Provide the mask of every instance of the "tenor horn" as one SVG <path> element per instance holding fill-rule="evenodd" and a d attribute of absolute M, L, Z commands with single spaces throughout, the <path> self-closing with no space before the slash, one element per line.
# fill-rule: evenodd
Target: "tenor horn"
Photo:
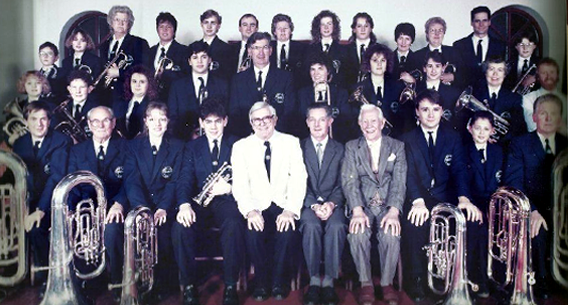
<path fill-rule="evenodd" d="M 121 284 L 108 286 L 109 290 L 116 288 L 122 288 L 121 299 L 120 305 L 133 305 L 138 304 L 142 294 L 149 292 L 152 288 L 154 281 L 154 267 L 157 263 L 157 228 L 154 223 L 153 215 L 148 207 L 139 206 L 129 212 L 125 220 L 124 229 L 124 260 L 123 279 Z"/>
<path fill-rule="evenodd" d="M 32 272 L 44 270 L 49 270 L 46 290 L 41 305 L 54 304 L 62 305 L 79 303 L 79 295 L 74 285 L 71 273 L 72 269 L 78 278 L 86 280 L 95 278 L 102 273 L 106 265 L 104 241 L 104 223 L 106 216 L 106 201 L 102 181 L 90 171 L 77 171 L 66 176 L 58 183 L 53 192 L 51 211 L 52 225 L 50 235 L 50 246 L 49 259 L 50 265 L 46 267 L 33 268 Z M 73 188 L 81 184 L 88 184 L 94 187 L 97 195 L 97 204 L 96 208 L 92 199 L 83 199 L 78 203 L 74 214 L 70 214 L 67 205 L 69 193 Z M 93 266 L 94 270 L 88 273 L 82 273 L 74 267 L 74 259 L 83 259 L 87 265 Z"/>
<path fill-rule="evenodd" d="M 6 123 L 2 128 L 8 137 L 8 144 L 13 145 L 16 140 L 27 133 L 28 131 L 27 123 L 24 118 L 23 111 L 19 105 L 20 100 L 17 98 L 8 103 L 4 108 L 4 113 L 13 116 Z"/>
<path fill-rule="evenodd" d="M 415 79 L 415 83 L 411 83 L 403 82 L 405 83 L 405 87 L 402 91 L 399 97 L 399 100 L 400 104 L 403 104 L 410 100 L 414 100 L 416 97 L 416 83 L 421 81 L 423 76 L 421 72 L 417 69 L 416 69 L 408 73 Z"/>
<path fill-rule="evenodd" d="M 481 111 L 487 111 L 493 116 L 494 120 L 495 133 L 490 136 L 493 140 L 497 141 L 501 137 L 506 135 L 509 130 L 510 124 L 507 120 L 490 109 L 486 101 L 482 102 L 475 98 L 472 94 L 472 87 L 468 86 L 461 94 L 456 102 L 455 111 L 457 112 L 465 108 L 470 110 L 474 112 Z"/>
<path fill-rule="evenodd" d="M 496 281 L 493 275 L 493 262 L 498 261 L 505 265 L 504 281 L 501 285 L 502 290 L 511 284 L 513 291 L 509 304 L 536 304 L 533 297 L 532 286 L 535 282 L 531 259 L 530 220 L 531 207 L 528 198 L 520 191 L 511 187 L 500 187 L 491 197 L 488 216 L 489 225 L 488 246 L 488 261 L 487 272 L 490 279 Z"/>
<path fill-rule="evenodd" d="M 554 279 L 564 288 L 568 289 L 568 200 L 568 181 L 566 181 L 568 172 L 568 150 L 564 150 L 557 156 L 553 166 L 552 178 L 553 180 L 553 222 L 552 265 L 551 271 Z"/>
<path fill-rule="evenodd" d="M 423 248 L 427 251 L 428 261 L 428 282 L 429 286 L 433 292 L 439 295 L 447 294 L 443 304 L 453 305 L 454 304 L 472 304 L 472 300 L 469 294 L 468 288 L 468 284 L 472 286 L 472 291 L 478 291 L 478 286 L 470 282 L 467 277 L 466 260 L 466 219 L 462 211 L 455 206 L 447 203 L 440 203 L 433 208 L 431 216 L 430 237 L 430 244 Z M 443 288 L 438 290 L 435 280 L 443 280 Z M 452 226 L 456 228 L 454 234 L 451 233 Z"/>
<path fill-rule="evenodd" d="M 27 272 L 27 264 L 26 245 L 24 225 L 24 220 L 28 211 L 27 202 L 28 198 L 27 193 L 27 169 L 25 164 L 19 156 L 11 152 L 0 150 L 0 166 L 5 166 L 13 173 L 14 179 L 14 184 L 8 184 L 0 185 L 0 268 L 4 269 L 9 266 L 16 266 L 16 271 L 12 274 L 0 274 L 0 286 L 14 286 L 25 279 Z"/>

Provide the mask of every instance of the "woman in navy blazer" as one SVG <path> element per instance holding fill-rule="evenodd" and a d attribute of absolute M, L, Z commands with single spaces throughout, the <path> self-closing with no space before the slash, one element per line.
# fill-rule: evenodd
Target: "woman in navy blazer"
<path fill-rule="evenodd" d="M 89 67 L 90 71 L 87 70 L 93 78 L 97 78 L 102 71 L 105 63 L 101 58 L 91 53 L 95 48 L 94 42 L 90 35 L 80 28 L 76 28 L 72 33 L 65 41 L 65 47 L 69 50 L 69 54 L 63 61 L 62 66 L 63 72 L 66 77 L 75 69 L 87 69 L 84 67 Z"/>

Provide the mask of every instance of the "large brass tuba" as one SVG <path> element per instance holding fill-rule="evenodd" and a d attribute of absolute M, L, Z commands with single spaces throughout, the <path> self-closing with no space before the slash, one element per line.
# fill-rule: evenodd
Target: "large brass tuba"
<path fill-rule="evenodd" d="M 105 268 L 104 223 L 106 216 L 106 201 L 102 181 L 95 175 L 88 171 L 77 171 L 66 176 L 58 183 L 53 192 L 51 211 L 52 226 L 50 236 L 50 247 L 49 258 L 50 266 L 37 268 L 31 271 L 49 270 L 47 282 L 47 287 L 41 305 L 52 304 L 62 305 L 79 303 L 79 298 L 71 276 L 71 270 L 74 270 L 76 276 L 81 279 L 92 279 L 101 274 Z M 69 193 L 74 187 L 81 184 L 88 184 L 93 186 L 96 192 L 98 205 L 96 207 L 92 199 L 84 199 L 78 203 L 74 214 L 68 216 L 69 212 L 67 204 Z M 74 259 L 83 259 L 87 265 L 92 265 L 94 270 L 86 274 L 79 271 L 73 266 Z"/>
<path fill-rule="evenodd" d="M 125 220 L 124 231 L 124 260 L 123 279 L 121 284 L 115 285 L 109 285 L 109 289 L 122 288 L 121 300 L 120 305 L 132 305 L 139 304 L 140 295 L 151 290 L 154 282 L 153 269 L 157 262 L 157 228 L 154 223 L 153 215 L 149 208 L 140 206 L 129 212 Z"/>
<path fill-rule="evenodd" d="M 88 127 L 83 128 L 81 125 L 84 120 L 76 121 L 67 108 L 68 103 L 72 102 L 71 99 L 67 99 L 59 104 L 53 111 L 54 114 L 59 115 L 63 118 L 59 124 L 54 127 L 54 130 L 58 131 L 65 134 L 71 138 L 75 144 L 79 143 L 87 139 L 89 135 Z"/>
<path fill-rule="evenodd" d="M 466 219 L 462 211 L 455 206 L 447 203 L 441 203 L 432 208 L 430 232 L 430 243 L 426 247 L 428 259 L 428 283 L 433 292 L 440 295 L 447 294 L 446 298 L 443 304 L 453 305 L 454 304 L 472 304 L 467 285 L 472 285 L 472 290 L 477 291 L 478 287 L 467 279 L 466 258 Z M 435 278 L 444 282 L 443 289 L 436 288 Z M 450 233 L 453 224 L 455 227 L 455 234 Z"/>
<path fill-rule="evenodd" d="M 552 178 L 553 180 L 553 224 L 552 263 L 551 269 L 553 278 L 562 286 L 568 290 L 568 180 L 568 150 L 564 150 L 557 156 L 553 166 Z"/>
<path fill-rule="evenodd" d="M 535 283 L 534 274 L 532 270 L 530 230 L 530 218 L 531 208 L 528 198 L 520 191 L 511 187 L 500 187 L 491 197 L 488 216 L 489 225 L 488 246 L 488 275 L 490 279 L 495 280 L 493 273 L 493 260 L 499 261 L 505 265 L 505 279 L 501 286 L 504 288 L 512 283 L 513 292 L 511 297 L 510 304 L 535 304 L 531 286 Z"/>
<path fill-rule="evenodd" d="M 17 98 L 8 103 L 4 108 L 4 113 L 14 116 L 8 120 L 3 128 L 4 131 L 8 137 L 8 142 L 11 146 L 20 137 L 27 133 L 28 131 L 27 123 L 24 118 L 23 111 L 19 105 L 20 100 Z"/>
<path fill-rule="evenodd" d="M 0 269 L 10 266 L 16 266 L 16 271 L 12 274 L 0 274 L 0 286 L 13 286 L 23 281 L 27 273 L 27 262 L 24 220 L 28 210 L 27 203 L 28 198 L 27 187 L 27 169 L 25 164 L 20 157 L 11 152 L 0 150 L 0 166 L 4 166 L 12 172 L 14 177 L 14 185 L 8 184 L 0 185 Z"/>

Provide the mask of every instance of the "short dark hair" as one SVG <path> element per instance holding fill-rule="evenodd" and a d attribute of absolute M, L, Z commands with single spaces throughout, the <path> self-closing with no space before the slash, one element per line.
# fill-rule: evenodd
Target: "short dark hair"
<path fill-rule="evenodd" d="M 523 38 L 525 38 L 532 42 L 536 44 L 538 41 L 537 37 L 534 32 L 524 31 L 520 33 L 516 35 L 515 34 L 514 44 L 515 46 L 520 43 L 521 43 Z"/>
<path fill-rule="evenodd" d="M 410 37 L 412 42 L 416 41 L 415 40 L 415 27 L 410 23 L 405 22 L 403 23 L 399 23 L 395 28 L 394 36 L 396 41 L 400 35 L 406 35 Z"/>
<path fill-rule="evenodd" d="M 308 59 L 308 69 L 309 69 L 315 64 L 319 64 L 325 66 L 328 72 L 328 76 L 332 74 L 332 72 L 333 66 L 332 61 L 328 54 L 324 52 L 314 52 Z"/>
<path fill-rule="evenodd" d="M 43 110 L 46 112 L 48 119 L 52 120 L 51 119 L 52 115 L 51 107 L 46 101 L 40 100 L 36 101 L 31 102 L 27 105 L 23 114 L 25 120 L 26 119 L 27 120 L 29 115 L 33 112 L 40 111 L 38 110 Z"/>
<path fill-rule="evenodd" d="M 470 14 L 471 21 L 473 22 L 474 20 L 474 16 L 479 13 L 486 13 L 489 20 L 491 17 L 491 12 L 489 8 L 485 6 L 480 6 L 473 8 Z"/>
<path fill-rule="evenodd" d="M 328 118 L 332 118 L 332 110 L 330 106 L 325 103 L 313 103 L 307 107 L 306 114 L 306 118 L 310 117 L 309 116 L 309 112 L 312 110 L 317 109 L 324 109 Z"/>
<path fill-rule="evenodd" d="M 59 52 L 57 47 L 56 46 L 56 45 L 51 42 L 47 41 L 47 42 L 42 43 L 39 47 L 38 51 L 40 51 L 45 48 L 51 48 L 53 52 L 55 57 L 59 56 Z"/>
<path fill-rule="evenodd" d="M 259 27 L 259 22 L 256 16 L 251 13 L 247 13 L 243 15 L 242 15 L 239 20 L 239 28 L 241 25 L 241 23 L 244 18 L 253 18 L 255 19 L 257 28 Z"/>
<path fill-rule="evenodd" d="M 544 103 L 546 102 L 550 102 L 555 104 L 558 105 L 561 111 L 561 115 L 563 112 L 563 103 L 561 99 L 556 95 L 552 93 L 548 93 L 541 96 L 537 98 L 533 105 L 533 113 L 536 113 L 536 111 L 539 105 Z"/>
<path fill-rule="evenodd" d="M 206 19 L 212 17 L 216 17 L 217 20 L 220 25 L 222 22 L 222 18 L 217 11 L 213 10 L 214 9 L 210 9 L 208 10 L 207 10 L 203 13 L 200 16 L 200 22 L 202 22 Z"/>
<path fill-rule="evenodd" d="M 167 12 L 161 12 L 156 18 L 156 29 L 158 28 L 160 24 L 164 22 L 168 22 L 173 26 L 174 30 L 174 37 L 177 30 L 177 21 L 176 19 L 171 13 Z"/>
<path fill-rule="evenodd" d="M 482 71 L 485 75 L 490 64 L 499 64 L 504 63 L 506 69 L 505 74 L 508 75 L 510 71 L 510 65 L 506 62 L 504 58 L 500 56 L 494 56 L 487 58 L 482 64 Z"/>
<path fill-rule="evenodd" d="M 393 62 L 392 57 L 393 59 L 393 54 L 391 50 L 385 45 L 377 43 L 378 44 L 371 45 L 365 52 L 361 66 L 361 70 L 365 72 L 370 72 L 370 61 L 372 56 L 377 53 L 383 55 L 387 61 L 387 72 L 392 71 Z"/>
<path fill-rule="evenodd" d="M 489 111 L 482 110 L 474 112 L 472 116 L 468 122 L 468 126 L 473 126 L 477 120 L 482 119 L 487 119 L 490 123 L 493 128 L 494 126 L 494 117 Z"/>
<path fill-rule="evenodd" d="M 149 68 L 143 65 L 137 65 L 128 69 L 125 74 L 124 89 L 123 96 L 126 101 L 130 101 L 133 96 L 131 89 L 131 84 L 130 84 L 133 74 L 137 73 L 146 76 L 148 82 L 148 86 L 147 90 L 146 95 L 149 99 L 149 101 L 155 101 L 158 97 L 158 87 L 153 75 Z"/>
<path fill-rule="evenodd" d="M 256 42 L 262 40 L 266 40 L 269 42 L 271 41 L 271 37 L 269 33 L 267 32 L 255 32 L 248 38 L 246 46 L 248 48 L 254 44 Z"/>
<path fill-rule="evenodd" d="M 368 13 L 364 12 L 359 12 L 354 16 L 352 20 L 351 29 L 353 30 L 356 28 L 357 24 L 357 19 L 362 18 L 363 18 L 369 23 L 371 28 L 370 37 L 370 44 L 372 44 L 376 43 L 377 39 L 375 35 L 372 30 L 373 28 L 374 30 L 374 22 L 372 18 Z M 352 32 L 352 33 L 349 39 L 349 42 L 352 42 L 356 40 L 356 34 Z"/>
<path fill-rule="evenodd" d="M 426 54 L 426 55 L 423 62 L 423 67 L 426 67 L 428 63 L 428 62 L 431 58 L 434 62 L 439 63 L 445 64 L 446 62 L 444 57 L 443 54 L 437 51 L 431 51 Z"/>
<path fill-rule="evenodd" d="M 416 101 L 415 105 L 415 109 L 419 109 L 419 106 L 422 101 L 425 100 L 429 101 L 430 103 L 438 105 L 444 108 L 440 95 L 436 90 L 428 89 L 421 91 L 418 95 L 415 100 Z"/>
<path fill-rule="evenodd" d="M 341 31 L 340 20 L 338 16 L 333 12 L 329 10 L 323 10 L 315 16 L 312 21 L 311 29 L 312 43 L 316 43 L 321 41 L 320 24 L 321 20 L 325 17 L 330 17 L 332 20 L 334 29 L 332 35 L 332 40 L 339 40 L 341 35 Z"/>
<path fill-rule="evenodd" d="M 83 81 L 84 81 L 87 86 L 91 86 L 93 84 L 93 80 L 91 75 L 90 74 L 83 70 L 73 70 L 69 75 L 67 78 L 67 82 L 68 86 L 73 80 L 79 79 Z"/>
<path fill-rule="evenodd" d="M 283 21 L 288 23 L 291 31 L 292 33 L 294 30 L 294 25 L 290 16 L 283 14 L 278 14 L 274 16 L 272 20 L 271 29 L 272 34 L 276 37 L 276 24 L 279 22 Z"/>
<path fill-rule="evenodd" d="M 221 118 L 227 118 L 227 112 L 224 103 L 223 99 L 219 97 L 209 97 L 204 99 L 199 109 L 199 115 L 202 120 L 205 120 L 208 116 L 213 115 L 217 116 Z"/>
<path fill-rule="evenodd" d="M 193 43 L 187 48 L 188 52 L 187 56 L 188 58 L 192 56 L 193 54 L 197 54 L 201 52 L 205 52 L 208 56 L 210 56 L 210 52 L 208 44 L 202 41 L 197 41 Z"/>

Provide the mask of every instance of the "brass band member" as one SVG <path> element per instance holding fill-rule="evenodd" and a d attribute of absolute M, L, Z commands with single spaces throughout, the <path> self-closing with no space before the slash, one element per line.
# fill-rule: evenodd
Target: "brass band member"
<path fill-rule="evenodd" d="M 303 63 L 306 46 L 302 43 L 291 39 L 294 31 L 294 24 L 290 16 L 283 14 L 277 14 L 272 18 L 271 32 L 275 40 L 271 41 L 271 46 L 274 50 L 270 58 L 270 63 L 281 69 L 289 71 L 293 73 L 294 86 L 297 90 L 310 82 L 304 77 L 303 71 Z"/>
<path fill-rule="evenodd" d="M 349 39 L 349 43 L 346 47 L 347 59 L 349 65 L 346 77 L 346 87 L 349 88 L 358 82 L 360 82 L 365 75 L 365 73 L 361 70 L 361 66 L 364 61 L 365 52 L 371 45 L 376 43 L 377 39 L 373 32 L 374 26 L 374 22 L 372 18 L 369 14 L 362 12 L 356 14 L 353 18 L 351 26 L 352 34 Z"/>
<path fill-rule="evenodd" d="M 246 239 L 249 257 L 255 269 L 255 287 L 252 297 L 257 300 L 266 300 L 271 294 L 277 301 L 286 298 L 289 292 L 289 271 L 297 240 L 296 228 L 306 191 L 306 183 L 307 175 L 302 156 L 302 151 L 298 139 L 275 130 L 278 118 L 275 108 L 264 102 L 257 102 L 250 108 L 249 119 L 255 133 L 238 141 L 234 144 L 231 159 L 233 167 L 233 194 L 238 204 L 239 210 L 247 220 L 248 228 L 246 232 Z"/>
<path fill-rule="evenodd" d="M 505 83 L 505 88 L 512 90 L 521 80 L 526 73 L 527 77 L 522 81 L 519 87 L 522 88 L 532 86 L 529 91 L 533 91 L 537 89 L 539 84 L 536 81 L 535 69 L 527 74 L 531 66 L 539 63 L 540 59 L 537 47 L 538 40 L 535 34 L 530 32 L 523 32 L 518 35 L 514 41 L 514 45 L 515 47 L 509 60 L 508 65 L 511 71 L 507 76 Z"/>
<path fill-rule="evenodd" d="M 41 74 L 37 71 L 31 70 L 24 73 L 18 80 L 16 86 L 18 93 L 25 95 L 25 98 L 16 98 L 16 102 L 20 110 L 24 112 L 28 104 L 34 101 L 43 100 L 51 100 L 44 97 L 51 92 L 51 88 L 47 79 Z M 6 118 L 8 120 L 14 116 L 15 114 L 9 113 Z"/>
<path fill-rule="evenodd" d="M 95 48 L 95 44 L 91 36 L 87 32 L 80 28 L 76 28 L 65 41 L 65 46 L 69 51 L 69 55 L 63 60 L 62 67 L 66 76 L 68 76 L 73 70 L 80 69 L 85 69 L 92 77 L 96 77 L 103 71 L 104 62 L 101 58 L 92 53 Z"/>
<path fill-rule="evenodd" d="M 405 22 L 406 23 L 400 23 L 395 27 L 394 36 L 397 47 L 394 51 L 393 65 L 392 76 L 396 79 L 400 78 L 401 79 L 408 83 L 414 83 L 416 80 L 408 73 L 419 67 L 412 66 L 416 62 L 415 58 L 415 54 L 410 48 L 415 40 L 415 28 L 413 24 Z"/>
<path fill-rule="evenodd" d="M 361 285 L 357 300 L 359 304 L 364 305 L 372 304 L 375 299 L 374 289 L 371 271 L 371 234 L 376 234 L 381 265 L 381 278 L 380 283 L 383 293 L 384 300 L 389 304 L 398 304 L 398 293 L 392 286 L 400 251 L 400 237 L 401 233 L 400 216 L 405 198 L 407 166 L 404 148 L 406 144 L 382 134 L 385 120 L 379 107 L 370 104 L 362 106 L 358 120 L 363 136 L 347 143 L 341 175 L 344 192 L 347 199 L 348 211 L 351 216 L 348 238 Z"/>
<path fill-rule="evenodd" d="M 66 94 L 65 88 L 66 82 L 65 74 L 61 68 L 57 66 L 57 62 L 59 58 L 59 52 L 57 47 L 53 43 L 49 42 L 45 42 L 39 46 L 39 58 L 42 65 L 38 72 L 43 75 L 49 82 L 52 94 L 51 98 L 53 98 L 55 102 L 61 101 L 65 98 Z"/>
<path fill-rule="evenodd" d="M 248 49 L 249 47 L 247 44 L 248 40 L 252 34 L 258 32 L 259 23 L 257 18 L 254 14 L 246 13 L 239 20 L 239 31 L 241 35 L 241 41 L 232 45 L 233 47 L 233 55 L 237 73 L 241 72 L 247 69 L 250 65 L 250 58 L 248 59 L 246 58 L 252 56 Z M 248 64 L 245 62 L 248 61 Z"/>

